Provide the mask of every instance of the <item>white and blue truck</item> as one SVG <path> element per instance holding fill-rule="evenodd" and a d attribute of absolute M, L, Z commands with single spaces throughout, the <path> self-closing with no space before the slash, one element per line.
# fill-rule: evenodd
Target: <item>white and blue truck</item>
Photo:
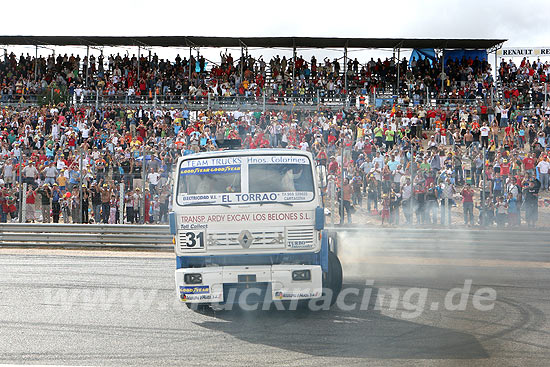
<path fill-rule="evenodd" d="M 176 260 L 175 281 L 178 298 L 190 307 L 235 304 L 263 304 L 275 301 L 305 301 L 329 296 L 334 301 L 342 286 L 342 267 L 336 255 L 336 236 L 325 228 L 325 214 L 322 201 L 320 182 L 312 155 L 306 151 L 286 149 L 256 149 L 206 152 L 180 157 L 174 173 L 173 210 L 170 216 L 170 229 L 174 237 Z"/>

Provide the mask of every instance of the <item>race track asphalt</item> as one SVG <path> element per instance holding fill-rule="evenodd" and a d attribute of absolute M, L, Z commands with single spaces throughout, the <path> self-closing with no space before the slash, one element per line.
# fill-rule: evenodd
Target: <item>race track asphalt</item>
<path fill-rule="evenodd" d="M 548 366 L 550 357 L 550 241 L 526 234 L 523 242 L 505 232 L 495 234 L 494 240 L 484 242 L 473 239 L 443 238 L 436 232 L 411 239 L 355 231 L 341 234 L 339 256 L 343 263 L 347 305 L 357 304 L 350 310 L 334 307 L 327 311 L 219 311 L 194 312 L 177 302 L 174 286 L 174 255 L 166 253 L 24 249 L 0 249 L 0 364 L 32 365 L 137 366 L 447 366 Z M 480 289 L 485 292 L 494 292 L 495 300 L 474 298 Z"/>

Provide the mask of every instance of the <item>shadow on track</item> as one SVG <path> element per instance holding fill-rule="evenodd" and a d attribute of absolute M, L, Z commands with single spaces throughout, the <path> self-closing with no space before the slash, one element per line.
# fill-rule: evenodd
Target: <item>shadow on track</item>
<path fill-rule="evenodd" d="M 342 311 L 334 307 L 327 311 L 319 311 L 315 312 L 307 310 L 295 311 L 253 311 L 249 312 L 238 310 L 217 312 L 211 311 L 203 313 L 213 319 L 195 324 L 217 332 L 223 332 L 246 342 L 264 345 L 315 356 L 361 358 L 396 359 L 474 359 L 489 358 L 488 353 L 473 335 L 449 329 L 420 324 L 410 321 L 392 318 L 384 315 L 374 309 L 374 304 L 370 303 L 367 310 Z M 349 295 L 346 299 L 350 302 L 361 300 L 358 296 Z M 347 284 L 346 287 L 357 287 L 357 284 Z M 373 288 L 373 300 L 378 289 Z"/>

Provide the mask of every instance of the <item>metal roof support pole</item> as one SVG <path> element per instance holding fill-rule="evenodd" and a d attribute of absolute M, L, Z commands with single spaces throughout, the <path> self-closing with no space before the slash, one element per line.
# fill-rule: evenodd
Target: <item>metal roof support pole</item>
<path fill-rule="evenodd" d="M 401 97 L 400 96 L 400 48 L 398 48 L 397 51 L 397 73 L 396 88 L 397 98 Z"/>
<path fill-rule="evenodd" d="M 188 63 L 189 73 L 189 83 L 191 83 L 191 78 L 192 74 L 191 67 L 192 49 L 191 45 L 189 48 L 189 59 Z"/>
<path fill-rule="evenodd" d="M 86 68 L 85 83 L 86 88 L 88 85 L 88 76 L 90 63 L 89 58 L 89 46 L 87 46 L 87 61 Z"/>
<path fill-rule="evenodd" d="M 196 57 L 195 71 L 197 67 L 198 64 L 199 68 L 199 75 L 202 71 L 200 67 L 200 61 L 199 63 L 200 55 L 200 47 L 196 47 L 197 56 Z"/>
<path fill-rule="evenodd" d="M 502 46 L 501 44 L 500 47 L 496 46 L 487 51 L 490 52 L 494 52 L 495 54 L 494 76 L 494 81 L 495 85 L 496 85 L 499 74 L 498 72 L 499 70 L 498 57 L 498 51 Z M 488 58 L 487 61 L 488 62 L 489 62 Z"/>
<path fill-rule="evenodd" d="M 141 49 L 140 45 L 138 45 L 138 49 L 137 66 L 137 75 L 138 87 L 139 89 L 140 77 L 140 65 Z"/>
<path fill-rule="evenodd" d="M 292 71 L 292 75 L 293 87 L 294 89 L 295 79 L 295 75 L 296 57 L 296 47 L 293 41 L 293 58 Z"/>
<path fill-rule="evenodd" d="M 495 82 L 498 76 L 498 67 L 499 69 L 498 60 L 498 54 L 497 56 L 498 51 L 496 49 L 495 52 Z"/>
<path fill-rule="evenodd" d="M 37 81 L 38 69 L 38 47 L 39 46 L 35 45 L 35 71 L 34 69 L 35 73 L 35 79 L 34 77 L 35 82 Z"/>
<path fill-rule="evenodd" d="M 443 47 L 441 57 L 442 70 L 441 68 L 442 73 L 441 76 L 442 76 L 441 81 L 442 85 L 441 86 L 441 91 L 443 94 L 444 88 L 444 82 L 445 78 L 444 65 L 445 65 L 444 56 L 445 49 Z"/>
<path fill-rule="evenodd" d="M 346 44 L 344 47 L 344 69 L 343 67 L 344 73 L 344 79 L 345 99 L 345 104 L 347 107 L 348 91 L 347 70 L 347 52 L 348 54 L 347 45 L 347 41 Z"/>
<path fill-rule="evenodd" d="M 492 89 L 496 92 L 496 87 L 498 80 L 499 73 L 498 72 L 498 58 L 497 54 L 498 50 L 495 50 L 495 76 Z M 494 106 L 494 99 L 492 102 L 492 106 Z M 545 90 L 545 94 L 546 96 L 546 92 Z"/>
<path fill-rule="evenodd" d="M 153 86 L 154 90 L 154 94 L 153 105 L 155 109 L 157 105 L 157 72 L 155 68 L 154 75 L 154 82 Z"/>
<path fill-rule="evenodd" d="M 244 49 L 242 41 L 241 44 L 241 50 L 240 67 L 240 84 L 244 83 L 243 82 L 244 66 Z M 236 85 L 235 87 L 238 88 L 240 87 Z"/>

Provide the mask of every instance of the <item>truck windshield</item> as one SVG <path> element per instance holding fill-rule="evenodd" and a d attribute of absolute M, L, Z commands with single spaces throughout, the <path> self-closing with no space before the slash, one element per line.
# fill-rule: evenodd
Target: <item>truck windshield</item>
<path fill-rule="evenodd" d="M 296 155 L 255 155 L 253 156 L 237 156 L 233 157 L 193 159 L 182 161 L 177 186 L 177 204 L 183 206 L 224 204 L 222 205 L 253 203 L 282 203 L 303 202 L 313 200 L 315 194 L 313 173 L 311 163 L 308 157 Z"/>
<path fill-rule="evenodd" d="M 283 192 L 308 191 L 313 192 L 313 179 L 311 169 L 309 165 L 299 164 L 270 164 L 266 165 L 256 164 L 249 164 L 249 193 L 276 192 Z"/>

